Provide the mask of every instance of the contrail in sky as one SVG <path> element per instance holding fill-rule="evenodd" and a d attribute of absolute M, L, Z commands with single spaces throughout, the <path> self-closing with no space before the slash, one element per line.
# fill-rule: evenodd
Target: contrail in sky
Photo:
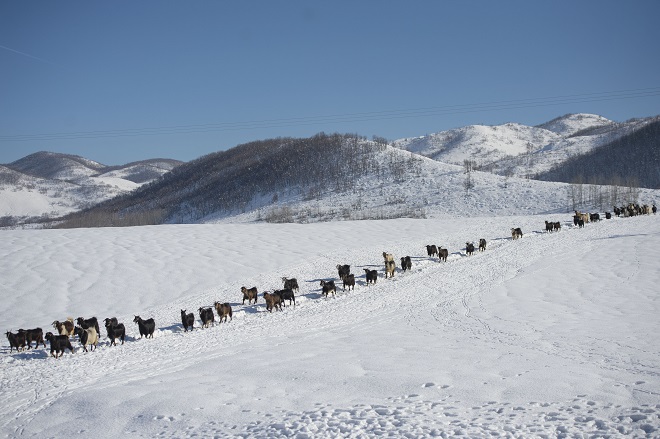
<path fill-rule="evenodd" d="M 55 64 L 47 60 L 28 54 L 8 47 L 1 45 L 0 44 L 0 48 L 19 54 L 39 61 L 53 65 L 55 65 Z"/>

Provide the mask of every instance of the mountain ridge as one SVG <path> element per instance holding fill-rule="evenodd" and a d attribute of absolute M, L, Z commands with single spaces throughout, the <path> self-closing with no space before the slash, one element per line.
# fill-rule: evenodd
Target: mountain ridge
<path fill-rule="evenodd" d="M 27 215 L 51 218 L 68 214 L 70 219 L 79 212 L 78 224 L 132 225 L 167 222 L 266 221 L 319 221 L 435 215 L 441 214 L 443 204 L 468 216 L 474 198 L 487 196 L 482 186 L 503 185 L 522 190 L 534 186 L 538 192 L 555 198 L 556 211 L 564 202 L 566 183 L 572 183 L 573 178 L 564 176 L 552 191 L 533 180 L 581 155 L 601 150 L 603 146 L 630 135 L 659 120 L 659 116 L 616 122 L 592 114 L 568 114 L 533 127 L 512 122 L 495 126 L 473 125 L 422 136 L 391 141 L 375 136 L 370 140 L 356 134 L 320 134 L 307 138 L 279 138 L 256 141 L 206 155 L 186 163 L 168 159 L 150 159 L 119 166 L 108 166 L 77 156 L 47 152 L 35 153 L 0 168 L 0 204 L 5 208 L 0 217 Z M 492 201 L 473 207 L 472 213 L 507 212 Z M 418 197 L 407 199 L 400 185 L 415 187 Z M 21 210 L 18 192 L 24 193 L 28 209 Z M 79 221 L 93 211 L 94 222 Z M 324 200 L 338 208 L 322 207 Z M 629 184 L 635 179 L 623 179 Z"/>
<path fill-rule="evenodd" d="M 143 184 L 159 177 L 182 163 L 171 159 L 150 159 L 117 166 L 108 166 L 80 156 L 46 151 L 39 151 L 8 164 L 0 165 L 0 216 L 4 219 L 3 224 L 14 224 L 22 222 L 56 217 L 84 209 L 105 200 L 131 191 Z"/>
<path fill-rule="evenodd" d="M 393 142 L 396 147 L 414 152 L 439 161 L 460 165 L 469 160 L 476 162 L 476 168 L 504 176 L 515 176 L 523 178 L 533 178 L 558 166 L 569 158 L 589 152 L 624 136 L 660 119 L 660 116 L 632 119 L 622 123 L 611 121 L 601 116 L 580 113 L 565 115 L 534 127 L 511 123 L 493 126 L 472 125 L 413 138 L 400 139 Z"/>

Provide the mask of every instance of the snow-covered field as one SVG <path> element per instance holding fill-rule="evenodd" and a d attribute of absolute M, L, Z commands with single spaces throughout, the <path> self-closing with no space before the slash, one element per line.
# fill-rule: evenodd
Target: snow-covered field
<path fill-rule="evenodd" d="M 4 437 L 162 437 L 166 438 L 257 437 L 333 438 L 340 437 L 658 437 L 660 433 L 660 297 L 660 218 L 654 216 L 614 219 L 573 229 L 569 215 L 413 219 L 305 224 L 216 224 L 68 230 L 4 230 L 0 250 L 0 316 L 6 331 L 39 326 L 48 331 L 53 320 L 79 316 L 116 317 L 129 328 L 126 344 L 111 348 L 105 336 L 95 353 L 78 350 L 55 361 L 44 348 L 11 354 L 5 340 L 0 355 L 0 431 Z M 241 305 L 241 286 L 257 286 L 260 292 L 280 288 L 282 276 L 297 277 L 301 287 L 296 306 L 268 314 L 261 296 L 257 305 Z M 179 310 L 195 311 L 218 300 L 232 303 L 233 321 L 202 330 L 182 332 Z M 335 297 L 322 298 L 318 281 L 337 277 L 336 264 L 350 264 L 358 280 L 354 291 L 339 291 Z M 413 270 L 383 279 L 382 251 L 413 258 Z M 154 339 L 140 339 L 133 318 L 135 314 L 156 319 L 157 329 Z M 451 251 L 446 264 L 426 256 L 425 244 L 443 245 Z M 469 257 L 464 252 L 465 242 L 487 238 L 488 250 Z M 378 284 L 366 287 L 363 268 L 380 270 Z M 545 220 L 563 221 L 561 233 L 541 233 Z M 510 240 L 510 227 L 522 227 L 524 239 Z"/>

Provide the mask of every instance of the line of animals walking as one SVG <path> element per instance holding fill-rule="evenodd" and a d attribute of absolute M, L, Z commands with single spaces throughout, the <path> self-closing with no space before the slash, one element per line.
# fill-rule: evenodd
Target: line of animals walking
<path fill-rule="evenodd" d="M 55 358 L 61 358 L 66 350 L 75 353 L 70 339 L 77 337 L 85 353 L 93 351 L 98 347 L 101 334 L 97 317 L 86 318 L 80 317 L 75 320 L 71 317 L 63 321 L 56 320 L 51 324 L 56 331 L 43 333 L 42 328 L 20 329 L 15 333 L 7 330 L 6 335 L 10 345 L 10 353 L 32 348 L 32 342 L 37 349 L 41 343 L 45 349 L 47 340 L 50 345 L 50 355 Z M 265 302 L 267 311 L 272 313 L 273 309 L 281 311 L 287 302 L 295 307 L 295 295 L 300 291 L 297 279 L 282 277 L 283 289 L 263 292 L 262 296 Z M 214 307 L 219 319 L 218 324 L 233 320 L 233 311 L 229 302 L 215 302 L 213 307 L 200 307 L 198 311 L 202 329 L 215 325 Z M 110 346 L 116 346 L 118 339 L 123 345 L 126 337 L 126 326 L 113 317 L 103 319 Z M 628 217 L 646 214 L 657 214 L 656 206 L 630 204 L 620 208 L 614 207 L 614 215 L 618 217 Z M 354 290 L 356 277 L 351 271 L 351 266 L 339 264 L 336 267 L 343 291 Z M 132 321 L 138 325 L 139 338 L 153 338 L 156 325 L 153 318 L 143 319 L 137 314 Z M 586 223 L 601 221 L 600 213 L 583 213 L 576 210 L 573 219 L 573 227 L 583 228 Z M 436 257 L 442 262 L 446 262 L 450 251 L 442 246 L 426 245 L 427 255 L 431 258 Z M 394 257 L 391 253 L 383 252 L 385 279 L 394 277 L 397 268 Z M 248 300 L 248 305 L 257 304 L 259 293 L 257 287 L 246 288 L 244 285 L 241 289 L 243 306 Z M 181 322 L 184 332 L 192 331 L 196 320 L 194 314 L 181 309 Z M 321 294 L 326 298 L 331 294 L 335 297 L 337 288 L 334 280 L 320 280 Z M 364 269 L 366 286 L 375 284 L 380 276 L 378 270 Z M 545 232 L 552 233 L 561 231 L 561 222 L 550 222 L 545 220 Z M 412 260 L 410 256 L 400 257 L 400 269 L 404 272 L 412 269 Z M 521 228 L 511 228 L 511 239 L 515 240 L 524 237 Z M 475 242 L 466 242 L 465 253 L 470 257 L 475 251 Z M 478 242 L 478 251 L 485 251 L 487 246 L 486 239 L 482 238 Z M 605 211 L 605 219 L 612 219 L 612 214 Z"/>

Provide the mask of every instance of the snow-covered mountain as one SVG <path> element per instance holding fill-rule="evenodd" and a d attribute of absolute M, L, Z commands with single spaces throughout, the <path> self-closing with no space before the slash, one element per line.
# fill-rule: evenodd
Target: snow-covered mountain
<path fill-rule="evenodd" d="M 397 147 L 443 162 L 462 165 L 466 159 L 476 162 L 476 168 L 506 176 L 531 177 L 547 171 L 571 157 L 588 152 L 624 136 L 655 121 L 660 120 L 658 116 L 640 119 L 634 119 L 621 123 L 611 121 L 601 116 L 589 114 L 568 114 L 538 126 L 533 127 L 512 123 L 495 126 L 473 125 L 413 138 L 403 138 L 393 142 Z"/>
<path fill-rule="evenodd" d="M 539 127 L 553 132 L 563 137 L 567 137 L 572 136 L 579 132 L 591 129 L 610 128 L 617 123 L 598 115 L 581 113 L 579 114 L 568 114 L 554 119 L 538 126 Z"/>
<path fill-rule="evenodd" d="M 444 163 L 395 147 L 356 136 L 334 134 L 301 139 L 283 138 L 254 142 L 209 155 L 180 166 L 152 184 L 120 198 L 109 200 L 86 211 L 69 215 L 61 227 L 87 227 L 173 223 L 242 222 L 260 221 L 275 222 L 308 222 L 405 217 L 427 218 L 447 215 L 474 216 L 510 215 L 513 211 L 531 214 L 564 212 L 575 209 L 604 211 L 629 202 L 653 203 L 660 195 L 660 191 L 648 189 L 595 187 L 589 191 L 573 191 L 570 184 L 500 176 L 492 173 L 477 171 L 465 173 L 463 166 Z"/>
<path fill-rule="evenodd" d="M 74 226 L 155 224 L 166 222 L 252 221 L 256 220 L 310 222 L 331 220 L 389 218 L 396 216 L 430 216 L 448 213 L 466 215 L 508 214 L 513 209 L 524 208 L 528 213 L 539 212 L 539 198 L 551 198 L 554 212 L 575 208 L 575 200 L 568 202 L 566 183 L 540 183 L 532 178 L 553 180 L 548 171 L 580 155 L 596 151 L 623 139 L 633 146 L 642 141 L 652 151 L 654 139 L 638 139 L 636 135 L 657 126 L 660 116 L 617 122 L 592 114 L 569 114 L 534 127 L 513 123 L 496 126 L 473 125 L 424 136 L 397 140 L 389 144 L 383 139 L 368 140 L 358 135 L 322 134 L 305 139 L 281 138 L 253 142 L 208 155 L 179 166 L 180 162 L 155 159 L 112 168 L 80 157 L 46 152 L 34 154 L 0 168 L 0 217 L 35 216 L 55 217 L 105 202 L 92 211 L 93 220 L 74 218 Z M 620 158 L 599 157 L 598 173 L 613 177 L 611 182 L 596 182 L 602 185 L 639 181 L 634 164 L 623 176 L 615 175 L 603 162 L 615 168 Z M 512 198 L 492 197 L 490 189 L 495 184 L 508 188 Z M 620 201 L 616 196 L 598 204 L 583 204 L 584 208 L 602 209 Z M 465 176 L 463 165 L 469 159 L 477 171 Z M 140 188 L 142 184 L 161 176 L 158 184 Z M 646 201 L 655 199 L 655 192 L 643 190 Z M 414 196 L 403 197 L 404 189 L 414 188 Z M 556 177 L 555 181 L 573 182 L 571 178 Z M 116 195 L 131 193 L 116 202 Z M 654 182 L 643 187 L 660 187 Z"/>
<path fill-rule="evenodd" d="M 477 160 L 480 165 L 496 161 L 511 156 L 518 156 L 525 153 L 531 148 L 537 149 L 537 145 L 545 145 L 559 139 L 560 135 L 545 129 L 541 129 L 513 123 L 509 123 L 504 125 L 496 126 L 473 125 L 414 138 L 406 138 L 394 141 L 395 146 L 442 162 L 462 165 L 464 160 Z"/>
<path fill-rule="evenodd" d="M 4 221 L 10 224 L 22 218 L 35 217 L 55 217 L 86 208 L 103 201 L 131 191 L 178 166 L 181 162 L 168 159 L 155 159 L 132 163 L 122 166 L 107 166 L 79 156 L 46 152 L 39 152 L 5 165 L 0 165 L 0 217 L 5 217 Z"/>
<path fill-rule="evenodd" d="M 71 181 L 79 178 L 97 175 L 102 172 L 106 166 L 94 161 L 79 156 L 42 151 L 27 156 L 11 163 L 5 166 L 24 174 L 45 179 L 53 179 Z"/>

